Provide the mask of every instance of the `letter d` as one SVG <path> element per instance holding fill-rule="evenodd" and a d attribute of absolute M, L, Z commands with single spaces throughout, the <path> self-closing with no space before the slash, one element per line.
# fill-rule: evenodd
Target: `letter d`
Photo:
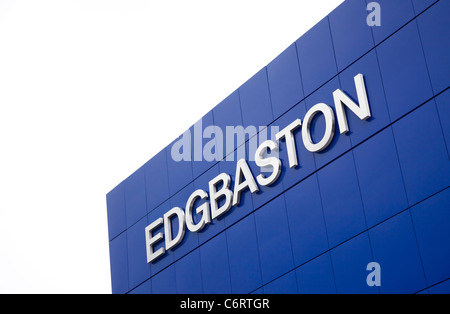
<path fill-rule="evenodd" d="M 186 228 L 185 219 L 185 214 L 182 209 L 178 207 L 171 208 L 171 210 L 164 214 L 164 221 L 165 243 L 165 247 L 166 251 L 173 248 L 179 244 L 183 240 L 185 233 Z M 173 239 L 172 230 L 172 216 L 176 216 L 178 220 L 178 230 L 177 234 Z"/>

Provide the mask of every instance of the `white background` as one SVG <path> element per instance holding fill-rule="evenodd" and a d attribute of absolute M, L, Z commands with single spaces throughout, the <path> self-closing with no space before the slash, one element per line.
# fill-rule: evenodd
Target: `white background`
<path fill-rule="evenodd" d="M 305 32 L 340 4 L 343 0 L 222 0 L 0 0 L 0 293 L 111 293 L 106 205 L 106 194 L 273 59 Z"/>

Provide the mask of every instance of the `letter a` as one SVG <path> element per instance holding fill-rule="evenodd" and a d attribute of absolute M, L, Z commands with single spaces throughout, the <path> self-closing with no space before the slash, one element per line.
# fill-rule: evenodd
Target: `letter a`
<path fill-rule="evenodd" d="M 372 11 L 367 17 L 367 25 L 371 27 L 376 26 L 381 26 L 381 7 L 379 3 L 377 2 L 369 2 L 367 6 L 367 11 Z"/>
<path fill-rule="evenodd" d="M 191 161 L 191 134 L 190 130 L 186 130 L 181 137 L 177 139 L 177 141 L 173 143 L 171 150 L 171 155 L 172 159 L 176 162 L 179 162 L 183 160 L 186 161 Z"/>
<path fill-rule="evenodd" d="M 379 263 L 375 262 L 372 262 L 367 265 L 366 269 L 367 271 L 371 271 L 368 275 L 366 279 L 366 282 L 369 287 L 377 286 L 381 286 L 381 268 Z"/>

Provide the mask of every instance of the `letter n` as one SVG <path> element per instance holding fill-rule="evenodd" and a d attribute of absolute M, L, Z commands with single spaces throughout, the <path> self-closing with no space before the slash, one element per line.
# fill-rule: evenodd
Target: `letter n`
<path fill-rule="evenodd" d="M 359 74 L 354 77 L 354 79 L 359 105 L 359 106 L 348 96 L 344 92 L 339 89 L 333 92 L 333 95 L 336 111 L 340 132 L 341 134 L 345 134 L 349 132 L 349 128 L 345 111 L 345 107 L 349 108 L 352 112 L 356 114 L 361 120 L 366 120 L 371 117 L 371 114 L 366 90 L 364 80 L 363 74 Z"/>

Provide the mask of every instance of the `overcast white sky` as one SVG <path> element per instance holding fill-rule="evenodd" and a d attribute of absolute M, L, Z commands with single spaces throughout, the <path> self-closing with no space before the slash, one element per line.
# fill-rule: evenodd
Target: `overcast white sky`
<path fill-rule="evenodd" d="M 0 293 L 111 293 L 108 237 L 105 194 L 112 189 L 242 84 L 343 1 L 339 0 L 163 0 L 0 0 Z"/>

